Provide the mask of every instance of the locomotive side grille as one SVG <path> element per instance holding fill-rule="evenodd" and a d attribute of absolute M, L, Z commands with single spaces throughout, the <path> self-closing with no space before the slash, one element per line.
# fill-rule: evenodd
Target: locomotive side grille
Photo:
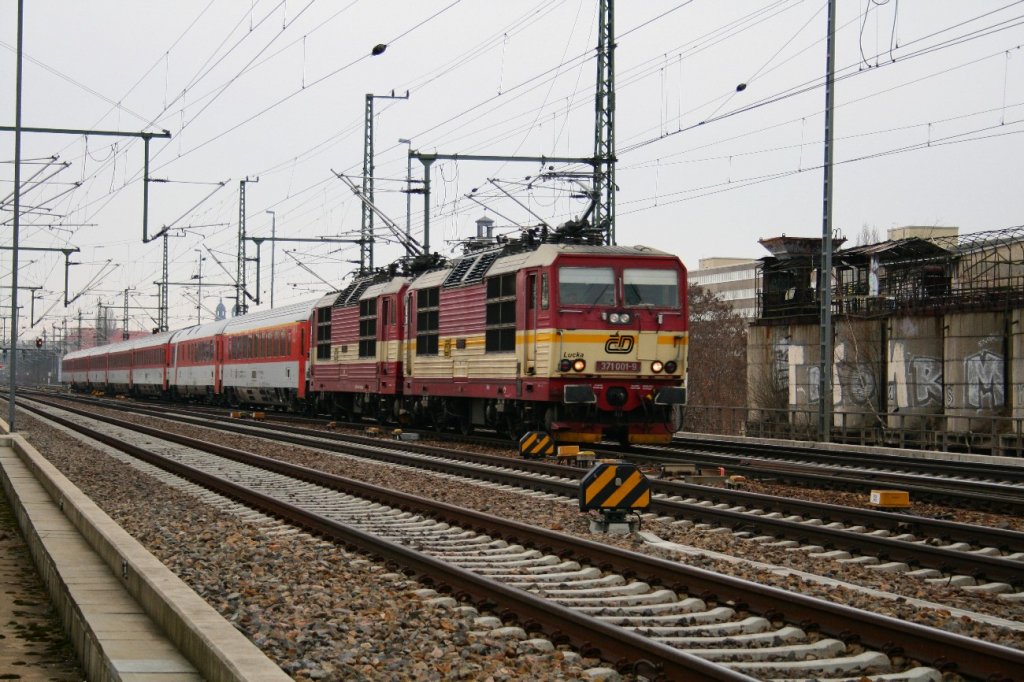
<path fill-rule="evenodd" d="M 475 283 L 481 281 L 490 267 L 499 256 L 499 252 L 492 251 L 475 256 L 468 256 L 458 261 L 443 283 L 444 288 Z"/>
<path fill-rule="evenodd" d="M 354 282 L 340 292 L 333 306 L 342 306 L 354 303 L 358 301 L 360 296 L 371 283 L 369 279 L 365 279 Z"/>
<path fill-rule="evenodd" d="M 463 283 L 467 284 L 481 281 L 493 262 L 496 260 L 499 254 L 496 252 L 481 254 L 476 260 L 468 274 L 465 277 Z"/>
<path fill-rule="evenodd" d="M 443 283 L 444 288 L 460 285 L 462 279 L 472 266 L 475 260 L 467 257 L 458 261 Z"/>

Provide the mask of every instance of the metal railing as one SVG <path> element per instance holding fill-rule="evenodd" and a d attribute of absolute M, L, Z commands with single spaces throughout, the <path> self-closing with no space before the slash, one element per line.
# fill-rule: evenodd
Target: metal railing
<path fill-rule="evenodd" d="M 829 439 L 835 443 L 1020 457 L 1024 457 L 1024 417 L 991 416 L 952 414 L 918 414 L 836 411 Z M 708 406 L 691 404 L 684 409 L 683 432 L 806 441 L 820 441 L 817 425 L 817 407 L 775 409 L 738 406 Z M 970 424 L 970 431 L 951 430 L 948 425 L 952 420 Z"/>

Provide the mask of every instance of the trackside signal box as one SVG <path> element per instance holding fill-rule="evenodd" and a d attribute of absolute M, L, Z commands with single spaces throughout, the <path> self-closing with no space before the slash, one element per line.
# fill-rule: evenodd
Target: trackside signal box
<path fill-rule="evenodd" d="M 553 438 L 547 432 L 539 431 L 529 431 L 523 435 L 519 442 L 520 455 L 525 458 L 536 457 L 549 457 L 555 455 L 555 444 Z"/>
<path fill-rule="evenodd" d="M 581 512 L 600 511 L 603 519 L 591 522 L 591 530 L 595 532 L 626 533 L 634 532 L 639 526 L 638 520 L 627 521 L 627 514 L 640 512 L 648 508 L 651 497 L 649 481 L 636 465 L 622 462 L 600 462 L 591 468 L 581 481 L 579 489 L 579 506 Z"/>

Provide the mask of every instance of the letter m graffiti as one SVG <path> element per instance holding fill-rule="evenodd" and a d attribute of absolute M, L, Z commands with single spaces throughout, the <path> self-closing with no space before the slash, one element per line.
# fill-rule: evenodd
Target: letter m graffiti
<path fill-rule="evenodd" d="M 1004 364 L 1002 356 L 987 350 L 965 357 L 964 366 L 967 405 L 976 409 L 995 408 L 1002 407 L 1004 403 Z"/>

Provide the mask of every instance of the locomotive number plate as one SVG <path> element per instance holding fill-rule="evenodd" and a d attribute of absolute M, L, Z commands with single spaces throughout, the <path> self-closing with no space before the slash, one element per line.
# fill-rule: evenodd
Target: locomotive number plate
<path fill-rule="evenodd" d="M 631 372 L 635 373 L 640 371 L 640 362 L 632 361 L 596 361 L 596 371 L 601 372 Z"/>

